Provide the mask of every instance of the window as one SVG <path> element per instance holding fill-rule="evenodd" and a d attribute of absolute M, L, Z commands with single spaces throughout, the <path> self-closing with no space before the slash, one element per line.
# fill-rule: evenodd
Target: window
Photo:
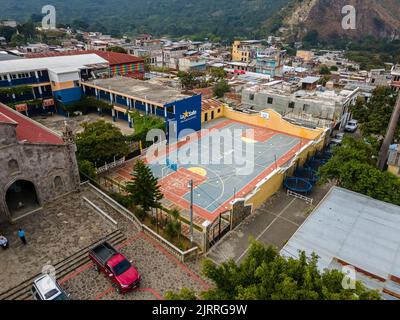
<path fill-rule="evenodd" d="M 273 104 L 273 98 L 272 97 L 268 97 L 267 102 L 269 104 Z"/>
<path fill-rule="evenodd" d="M 290 102 L 288 106 L 290 109 L 294 109 L 295 105 L 295 103 L 294 102 Z"/>
<path fill-rule="evenodd" d="M 221 113 L 221 109 L 219 109 L 218 108 L 217 113 Z"/>
<path fill-rule="evenodd" d="M 249 96 L 249 100 L 254 101 L 254 95 L 252 92 Z"/>
<path fill-rule="evenodd" d="M 56 176 L 54 179 L 54 186 L 57 193 L 59 193 L 63 191 L 63 182 L 61 177 L 60 176 Z"/>
<path fill-rule="evenodd" d="M 303 105 L 303 110 L 304 112 L 308 112 L 310 108 L 310 105 L 306 104 Z"/>

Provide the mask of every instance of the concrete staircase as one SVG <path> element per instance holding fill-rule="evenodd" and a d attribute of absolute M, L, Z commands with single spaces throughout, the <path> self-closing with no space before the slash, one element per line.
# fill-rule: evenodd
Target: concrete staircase
<path fill-rule="evenodd" d="M 80 267 L 90 262 L 88 255 L 88 251 L 93 247 L 101 242 L 106 241 L 115 246 L 125 241 L 126 237 L 120 230 L 116 230 L 105 237 L 86 247 L 81 249 L 72 255 L 68 257 L 54 265 L 56 272 L 57 279 L 60 280 Z M 42 274 L 36 274 L 36 275 L 22 282 L 18 285 L 5 291 L 0 293 L 0 300 L 26 300 L 31 298 L 31 292 L 32 284 L 35 279 Z"/>

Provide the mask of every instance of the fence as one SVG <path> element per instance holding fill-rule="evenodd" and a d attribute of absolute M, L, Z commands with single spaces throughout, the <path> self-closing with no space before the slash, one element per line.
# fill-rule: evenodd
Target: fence
<path fill-rule="evenodd" d="M 313 199 L 297 193 L 290 190 L 287 190 L 287 195 L 292 196 L 299 199 L 303 200 L 307 203 L 311 205 L 313 204 Z"/>
<path fill-rule="evenodd" d="M 124 157 L 119 160 L 114 160 L 114 161 L 99 168 L 96 168 L 96 173 L 99 174 L 103 173 L 109 170 L 122 165 L 125 163 L 125 157 Z"/>

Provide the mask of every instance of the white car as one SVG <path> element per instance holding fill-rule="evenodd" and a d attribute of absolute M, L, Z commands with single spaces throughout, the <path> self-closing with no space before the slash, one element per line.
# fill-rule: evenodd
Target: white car
<path fill-rule="evenodd" d="M 334 138 L 331 139 L 330 144 L 331 145 L 335 146 L 337 145 L 341 145 L 343 141 L 344 135 L 344 133 L 337 133 Z"/>
<path fill-rule="evenodd" d="M 349 132 L 353 132 L 357 131 L 358 127 L 358 121 L 354 120 L 350 120 L 345 127 L 345 131 Z"/>
<path fill-rule="evenodd" d="M 34 300 L 69 300 L 67 295 L 61 288 L 55 279 L 54 279 L 48 274 L 43 274 L 34 281 L 32 287 L 32 294 Z"/>

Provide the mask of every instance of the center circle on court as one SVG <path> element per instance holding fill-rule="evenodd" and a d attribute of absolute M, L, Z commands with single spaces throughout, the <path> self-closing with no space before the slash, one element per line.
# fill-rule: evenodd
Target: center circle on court
<path fill-rule="evenodd" d="M 188 170 L 194 173 L 202 176 L 206 176 L 207 175 L 207 171 L 203 168 L 199 167 L 191 167 L 193 168 L 189 168 Z"/>
<path fill-rule="evenodd" d="M 242 138 L 241 136 L 241 140 L 246 143 L 250 143 L 255 144 L 257 143 L 257 141 L 253 139 L 245 137 L 244 135 Z"/>

